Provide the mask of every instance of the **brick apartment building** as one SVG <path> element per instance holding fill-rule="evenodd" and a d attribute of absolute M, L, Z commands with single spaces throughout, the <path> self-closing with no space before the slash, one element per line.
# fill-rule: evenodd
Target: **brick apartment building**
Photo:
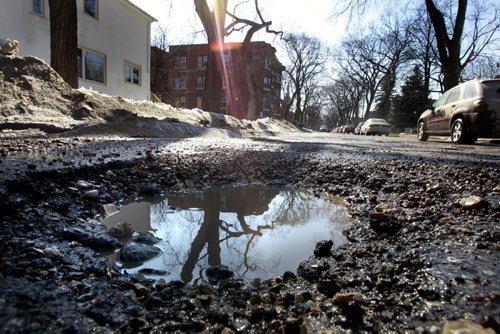
<path fill-rule="evenodd" d="M 207 44 L 198 44 L 194 45 L 170 45 L 169 54 L 164 56 L 170 58 L 173 69 L 169 71 L 165 91 L 168 91 L 167 97 L 162 101 L 177 107 L 190 109 L 195 108 L 205 109 L 208 101 L 203 101 L 209 49 Z M 276 49 L 266 42 L 252 42 L 253 62 L 253 73 L 256 83 L 256 103 L 257 117 L 279 117 L 281 83 L 281 77 L 284 67 L 278 60 L 276 56 Z M 224 44 L 223 56 L 224 66 L 226 75 L 223 76 L 222 96 L 210 97 L 218 100 L 220 105 L 220 112 L 242 119 L 246 117 L 247 108 L 249 96 L 242 47 L 242 43 L 228 43 Z M 151 71 L 155 73 L 155 67 Z"/>

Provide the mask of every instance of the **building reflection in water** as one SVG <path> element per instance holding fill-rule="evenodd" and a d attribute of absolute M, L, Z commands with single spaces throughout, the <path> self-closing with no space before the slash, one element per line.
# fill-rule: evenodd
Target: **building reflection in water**
<path fill-rule="evenodd" d="M 295 271 L 300 262 L 312 254 L 317 241 L 331 239 L 337 247 L 346 241 L 341 231 L 352 221 L 341 198 L 336 198 L 335 203 L 311 196 L 305 192 L 291 188 L 282 188 L 253 185 L 252 186 L 213 188 L 205 191 L 169 194 L 163 199 L 157 199 L 151 202 L 136 202 L 122 207 L 118 213 L 107 218 L 104 223 L 109 227 L 121 221 L 128 221 L 136 231 L 152 230 L 156 236 L 163 240 L 157 246 L 163 250 L 163 255 L 129 271 L 129 273 L 144 267 L 166 270 L 171 274 L 164 278 L 168 280 L 179 279 L 188 282 L 202 278 L 204 269 L 210 266 L 225 265 L 240 275 L 248 279 L 282 274 L 287 270 Z"/>

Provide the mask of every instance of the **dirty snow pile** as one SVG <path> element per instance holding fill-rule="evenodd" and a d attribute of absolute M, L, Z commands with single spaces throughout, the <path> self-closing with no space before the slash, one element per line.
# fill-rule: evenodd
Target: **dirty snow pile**
<path fill-rule="evenodd" d="M 286 122 L 269 119 L 262 119 L 255 121 L 239 120 L 230 116 L 206 112 L 198 109 L 191 110 L 175 108 L 166 104 L 147 101 L 136 101 L 98 93 L 84 88 L 73 89 L 44 61 L 34 57 L 13 56 L 0 58 L 0 128 L 2 132 L 15 130 L 36 129 L 45 133 L 57 133 L 68 136 L 89 135 L 95 136 L 108 135 L 139 137 L 171 137 L 208 136 L 239 137 L 248 134 L 263 133 L 272 134 L 296 131 L 294 126 Z"/>

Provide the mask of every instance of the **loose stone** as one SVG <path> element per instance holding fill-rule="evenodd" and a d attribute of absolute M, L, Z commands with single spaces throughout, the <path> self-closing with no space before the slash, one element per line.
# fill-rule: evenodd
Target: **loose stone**
<path fill-rule="evenodd" d="M 460 206 L 464 209 L 477 209 L 482 207 L 486 205 L 487 203 L 486 199 L 482 197 L 474 195 L 464 198 L 462 198 L 459 202 Z"/>
<path fill-rule="evenodd" d="M 89 199 L 95 199 L 99 197 L 99 191 L 94 189 L 95 190 L 90 190 L 86 191 L 83 195 L 84 198 Z"/>

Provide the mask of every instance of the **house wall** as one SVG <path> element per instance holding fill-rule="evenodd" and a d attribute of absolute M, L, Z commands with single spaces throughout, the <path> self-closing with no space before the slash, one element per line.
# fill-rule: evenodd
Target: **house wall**
<path fill-rule="evenodd" d="M 145 14 L 125 0 L 98 0 L 98 15 L 96 19 L 84 13 L 83 0 L 77 0 L 78 22 L 78 43 L 79 47 L 98 52 L 106 56 L 106 65 L 105 84 L 79 78 L 79 86 L 92 89 L 102 93 L 138 100 L 149 99 L 150 95 L 150 24 L 154 19 Z M 31 55 L 41 58 L 50 64 L 50 29 L 48 0 L 44 0 L 44 18 L 33 14 L 31 10 L 31 0 L 4 0 L 0 14 L 0 38 L 18 39 L 20 43 L 20 53 L 24 55 Z M 124 62 L 132 63 L 141 67 L 141 76 L 140 85 L 125 82 L 124 69 Z"/>
<path fill-rule="evenodd" d="M 31 9 L 31 0 L 2 0 L 0 15 L 0 38 L 4 39 L 7 38 L 20 41 L 19 53 L 23 55 L 31 55 L 43 59 L 50 64 L 50 31 L 48 5 L 48 1 L 44 0 L 44 5 L 45 11 L 43 16 L 39 16 L 33 13 Z"/>
<path fill-rule="evenodd" d="M 182 96 L 185 100 L 184 108 L 192 109 L 193 108 L 197 108 L 197 101 L 199 97 L 203 99 L 204 89 L 196 88 L 196 81 L 198 76 L 207 76 L 206 67 L 198 68 L 197 65 L 197 60 L 198 56 L 208 56 L 209 51 L 207 44 L 198 44 L 185 47 L 184 45 L 178 46 L 169 46 L 170 54 L 172 58 L 172 64 L 174 67 L 172 71 L 172 75 L 168 78 L 170 96 L 167 100 L 172 106 L 183 107 L 178 102 L 179 102 L 178 98 Z M 175 81 L 178 76 L 186 76 L 186 88 L 175 88 Z M 175 68 L 175 61 L 176 57 L 186 57 L 186 68 Z"/>

